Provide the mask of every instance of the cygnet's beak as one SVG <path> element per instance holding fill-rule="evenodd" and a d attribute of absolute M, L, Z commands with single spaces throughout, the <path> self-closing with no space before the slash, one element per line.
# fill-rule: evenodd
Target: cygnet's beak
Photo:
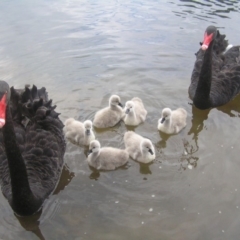
<path fill-rule="evenodd" d="M 150 154 L 153 155 L 153 153 L 152 149 L 149 149 Z"/>
<path fill-rule="evenodd" d="M 90 129 L 86 129 L 86 134 L 87 136 L 90 135 Z"/>
<path fill-rule="evenodd" d="M 89 156 L 92 152 L 92 149 L 89 149 L 88 154 Z"/>
<path fill-rule="evenodd" d="M 123 106 L 121 102 L 120 102 L 117 104 L 123 108 Z"/>
<path fill-rule="evenodd" d="M 161 122 L 162 124 L 165 120 L 164 116 L 161 120 Z"/>
<path fill-rule="evenodd" d="M 130 109 L 128 107 L 125 112 L 127 115 L 130 111 Z"/>

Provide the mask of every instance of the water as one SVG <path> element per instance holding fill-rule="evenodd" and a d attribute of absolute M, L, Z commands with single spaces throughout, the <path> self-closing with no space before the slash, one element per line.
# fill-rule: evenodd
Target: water
<path fill-rule="evenodd" d="M 53 195 L 46 201 L 42 212 L 35 216 L 27 218 L 15 217 L 4 196 L 0 195 L 0 239 L 105 239 L 156 239 L 173 240 L 192 239 L 239 239 L 240 205 L 240 171 L 238 138 L 240 134 L 239 116 L 240 116 L 239 97 L 227 105 L 216 109 L 201 111 L 191 106 L 187 91 L 195 57 L 194 53 L 198 50 L 205 28 L 211 24 L 218 26 L 221 32 L 226 34 L 231 44 L 240 44 L 239 16 L 240 8 L 238 1 L 173 1 L 169 0 L 103 1 L 36 0 L 10 1 L 0 1 L 0 76 L 11 85 L 22 87 L 27 83 L 46 87 L 59 112 L 63 121 L 69 117 L 74 117 L 80 120 L 92 119 L 96 111 L 106 105 L 111 94 L 120 94 L 123 103 L 135 96 L 141 97 L 148 111 L 147 121 L 135 129 L 136 132 L 152 140 L 156 148 L 157 158 L 151 165 L 142 165 L 131 160 L 129 168 L 122 168 L 112 172 L 97 172 L 90 169 L 86 161 L 86 150 L 68 143 L 65 158 L 66 164 L 58 187 Z M 188 111 L 187 127 L 178 135 L 170 137 L 157 131 L 157 123 L 161 110 L 167 106 L 172 108 L 183 107 Z M 127 128 L 122 123 L 113 128 L 103 131 L 96 131 L 96 135 L 103 146 L 123 147 L 123 135 Z"/>

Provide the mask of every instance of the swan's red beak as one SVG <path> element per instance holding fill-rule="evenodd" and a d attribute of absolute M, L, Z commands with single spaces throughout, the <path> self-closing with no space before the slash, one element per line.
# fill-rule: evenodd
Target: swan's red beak
<path fill-rule="evenodd" d="M 6 119 L 6 104 L 7 106 L 6 101 L 6 96 L 7 94 L 5 93 L 0 101 L 0 128 L 1 128 L 5 125 Z"/>
<path fill-rule="evenodd" d="M 213 33 L 212 33 L 208 35 L 205 31 L 203 43 L 202 44 L 201 49 L 205 51 L 207 49 L 213 38 Z"/>

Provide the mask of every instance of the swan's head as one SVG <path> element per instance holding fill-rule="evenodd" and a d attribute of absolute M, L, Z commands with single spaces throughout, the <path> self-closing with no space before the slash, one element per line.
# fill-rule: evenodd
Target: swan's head
<path fill-rule="evenodd" d="M 101 147 L 100 142 L 96 140 L 94 140 L 90 142 L 89 149 L 89 153 L 88 151 L 89 154 L 94 153 L 100 152 L 99 151 Z"/>
<path fill-rule="evenodd" d="M 217 28 L 214 26 L 208 26 L 204 34 L 204 39 L 202 43 L 201 44 L 201 49 L 205 51 L 206 50 L 207 50 L 210 44 L 218 33 Z"/>
<path fill-rule="evenodd" d="M 109 100 L 109 105 L 114 106 L 119 106 L 123 107 L 123 105 L 121 103 L 120 97 L 117 95 L 112 95 Z"/>
<path fill-rule="evenodd" d="M 5 81 L 0 81 L 0 128 L 1 128 L 5 125 L 6 119 L 6 108 L 10 99 L 10 95 L 11 95 L 10 91 L 9 86 Z"/>
<path fill-rule="evenodd" d="M 85 120 L 83 124 L 84 126 L 86 135 L 90 135 L 92 128 L 92 121 L 90 120 L 86 120 L 86 122 Z"/>
<path fill-rule="evenodd" d="M 124 109 L 126 114 L 128 114 L 133 111 L 134 107 L 134 102 L 132 101 L 127 101 L 125 105 L 125 109 Z"/>
<path fill-rule="evenodd" d="M 147 153 L 151 155 L 155 158 L 155 151 L 154 147 L 152 143 L 149 139 L 143 139 L 140 144 L 141 149 L 143 153 Z"/>
<path fill-rule="evenodd" d="M 160 120 L 159 119 L 160 123 L 164 123 L 164 121 L 169 120 L 171 116 L 171 112 L 172 112 L 170 108 L 164 108 L 162 111 L 162 116 Z"/>

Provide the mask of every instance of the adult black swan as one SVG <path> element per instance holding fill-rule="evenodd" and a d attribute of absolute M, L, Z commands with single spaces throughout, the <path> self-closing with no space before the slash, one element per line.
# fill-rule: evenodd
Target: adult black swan
<path fill-rule="evenodd" d="M 13 88 L 10 89 L 6 82 L 0 81 L 0 168 L 0 181 L 3 194 L 7 199 L 13 210 L 16 214 L 22 216 L 31 215 L 41 209 L 44 201 L 55 188 L 61 173 L 63 165 L 63 157 L 65 150 L 65 143 L 62 130 L 63 125 L 58 116 L 59 114 L 54 111 L 55 106 L 52 106 L 51 101 L 47 101 L 47 94 L 45 88 L 37 89 L 34 85 L 30 90 L 27 86 L 21 93 Z"/>
<path fill-rule="evenodd" d="M 219 31 L 213 26 L 209 26 L 206 30 L 204 36 L 204 40 L 201 44 L 201 48 L 196 54 L 196 59 L 194 67 L 191 78 L 191 83 L 188 91 L 190 97 L 193 101 L 193 103 L 197 108 L 202 109 L 206 109 L 220 106 L 225 104 L 235 97 L 240 91 L 240 46 L 235 46 L 226 51 L 229 42 L 225 39 L 225 35 L 221 35 Z"/>

